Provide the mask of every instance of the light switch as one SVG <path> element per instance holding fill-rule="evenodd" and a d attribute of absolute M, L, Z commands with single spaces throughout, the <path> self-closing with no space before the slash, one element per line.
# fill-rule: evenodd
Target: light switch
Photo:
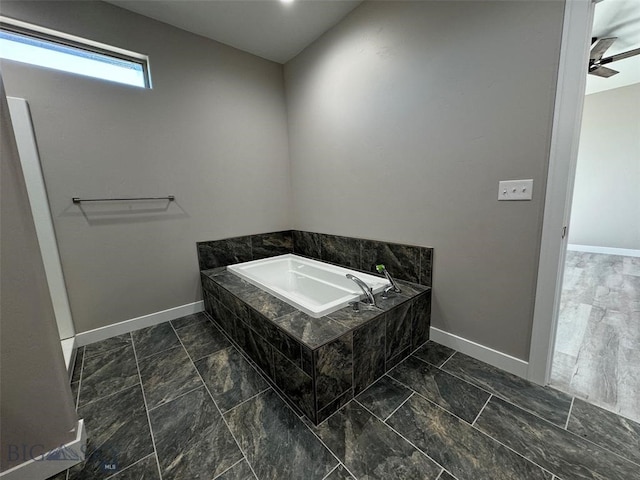
<path fill-rule="evenodd" d="M 517 180 L 499 181 L 498 201 L 503 201 L 532 200 L 533 179 L 526 179 L 524 180 Z"/>

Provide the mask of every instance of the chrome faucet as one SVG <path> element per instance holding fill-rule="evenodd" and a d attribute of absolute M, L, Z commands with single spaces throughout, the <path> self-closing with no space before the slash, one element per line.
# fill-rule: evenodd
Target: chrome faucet
<path fill-rule="evenodd" d="M 375 298 L 372 292 L 372 288 L 369 287 L 366 283 L 356 276 L 350 274 L 346 274 L 347 278 L 355 282 L 362 290 L 366 296 L 370 305 L 376 306 Z"/>
<path fill-rule="evenodd" d="M 389 281 L 389 285 L 385 288 L 382 297 L 386 299 L 390 291 L 397 293 L 401 293 L 401 290 L 395 281 L 391 276 L 386 269 L 384 265 L 380 264 L 381 265 L 376 265 L 376 270 L 380 273 L 384 274 L 388 281 Z"/>

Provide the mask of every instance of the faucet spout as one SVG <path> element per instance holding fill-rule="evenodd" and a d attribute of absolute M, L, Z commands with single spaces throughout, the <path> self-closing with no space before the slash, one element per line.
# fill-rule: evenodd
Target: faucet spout
<path fill-rule="evenodd" d="M 376 306 L 375 298 L 370 287 L 362 280 L 356 276 L 351 274 L 346 274 L 347 278 L 353 281 L 359 286 L 366 296 L 370 305 Z"/>
<path fill-rule="evenodd" d="M 390 274 L 389 274 L 384 265 L 376 265 L 376 270 L 380 273 L 384 274 L 386 278 L 389 282 L 389 284 L 384 290 L 383 294 L 383 298 L 387 298 L 388 293 L 391 291 L 397 293 L 402 293 L 400 288 Z"/>

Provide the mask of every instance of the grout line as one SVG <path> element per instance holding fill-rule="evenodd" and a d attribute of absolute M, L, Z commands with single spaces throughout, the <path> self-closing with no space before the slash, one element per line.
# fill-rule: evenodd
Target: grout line
<path fill-rule="evenodd" d="M 163 401 L 163 402 L 150 408 L 149 409 L 150 412 L 156 409 L 166 405 L 189 394 L 202 388 L 202 386 L 198 386 L 190 390 L 170 399 L 170 400 Z"/>
<path fill-rule="evenodd" d="M 160 480 L 162 480 L 162 472 L 159 461 L 155 439 L 151 423 L 147 400 L 143 385 L 136 351 L 135 347 L 131 333 L 129 333 L 131 339 L 131 343 L 133 350 L 137 370 L 142 394 L 145 408 L 145 412 L 147 417 L 149 429 L 152 441 L 153 448 L 156 459 L 156 464 Z"/>
<path fill-rule="evenodd" d="M 234 410 L 244 404 L 252 400 L 262 394 L 266 392 L 270 389 L 273 388 L 269 385 L 264 389 L 239 403 L 233 407 L 226 410 L 222 413 L 226 414 Z"/>
<path fill-rule="evenodd" d="M 565 424 L 564 429 L 568 431 L 568 426 L 570 419 L 571 415 L 575 400 L 575 396 L 573 396 L 572 399 L 570 407 Z"/>
<path fill-rule="evenodd" d="M 229 471 L 244 460 L 246 460 L 245 459 L 244 455 L 243 457 L 222 472 L 215 476 L 213 479 L 214 480 L 221 477 L 223 475 L 227 472 Z"/>
<path fill-rule="evenodd" d="M 364 409 L 374 417 L 382 422 L 384 422 L 384 420 L 373 412 L 358 400 L 354 400 L 358 405 Z"/>
<path fill-rule="evenodd" d="M 454 350 L 454 352 L 439 366 L 437 367 L 440 368 L 441 368 L 458 352 Z"/>
<path fill-rule="evenodd" d="M 111 475 L 104 480 L 109 480 L 114 478 L 133 467 L 135 465 L 149 458 L 150 457 L 155 456 L 155 453 L 151 453 L 144 457 L 129 465 L 125 468 L 112 475 Z"/>
<path fill-rule="evenodd" d="M 86 358 L 85 351 L 85 346 L 81 347 L 83 350 L 82 355 L 83 353 L 82 361 L 80 367 L 80 373 L 78 383 L 78 391 L 76 395 L 75 407 L 76 413 L 79 406 L 80 390 L 81 392 L 83 374 L 84 372 L 84 363 Z"/>
<path fill-rule="evenodd" d="M 409 400 L 415 393 L 415 391 L 411 391 L 411 394 L 396 408 L 384 419 L 383 418 L 383 422 L 385 422 Z"/>
<path fill-rule="evenodd" d="M 482 413 L 486 407 L 493 396 L 491 393 L 487 400 L 482 407 L 476 416 L 471 424 L 473 426 L 475 426 L 476 423 Z"/>
<path fill-rule="evenodd" d="M 444 471 L 446 470 L 442 469 L 438 475 L 435 480 L 440 480 L 442 476 Z"/>
<path fill-rule="evenodd" d="M 334 467 L 324 476 L 322 480 L 326 480 L 340 465 L 340 463 L 339 463 Z"/>
<path fill-rule="evenodd" d="M 197 369 L 193 360 L 191 356 L 187 350 L 184 346 L 181 339 L 177 334 L 175 327 L 171 323 L 171 326 L 178 337 L 179 341 L 187 355 L 193 366 L 205 389 L 222 419 L 224 423 L 235 442 L 244 459 L 246 460 L 249 467 L 256 478 L 259 479 L 253 467 L 249 461 L 245 453 L 233 432 L 229 426 L 227 421 L 205 382 L 200 373 Z"/>

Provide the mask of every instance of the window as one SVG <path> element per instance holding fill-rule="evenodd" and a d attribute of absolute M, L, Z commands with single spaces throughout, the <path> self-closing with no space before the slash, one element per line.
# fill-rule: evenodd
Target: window
<path fill-rule="evenodd" d="M 28 24 L 4 17 L 0 17 L 0 58 L 68 72 L 150 89 L 150 82 L 148 66 L 148 57 L 88 40 Z"/>

